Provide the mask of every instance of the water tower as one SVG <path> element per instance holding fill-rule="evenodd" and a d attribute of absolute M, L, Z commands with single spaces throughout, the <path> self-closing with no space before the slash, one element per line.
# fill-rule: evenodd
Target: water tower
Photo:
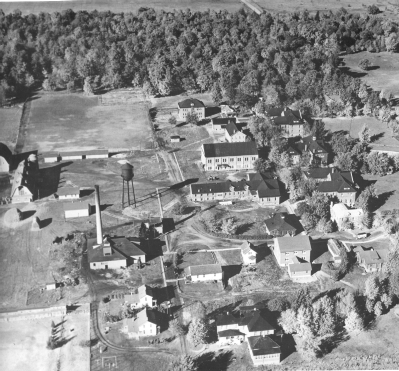
<path fill-rule="evenodd" d="M 122 195 L 122 209 L 124 206 L 125 182 L 126 182 L 127 186 L 127 190 L 128 206 L 130 206 L 130 197 L 129 182 L 131 182 L 131 185 L 133 194 L 134 204 L 136 208 L 135 194 L 134 191 L 133 183 L 134 171 L 133 173 L 134 168 L 131 164 L 126 162 L 121 168 L 121 175 L 123 184 Z"/>

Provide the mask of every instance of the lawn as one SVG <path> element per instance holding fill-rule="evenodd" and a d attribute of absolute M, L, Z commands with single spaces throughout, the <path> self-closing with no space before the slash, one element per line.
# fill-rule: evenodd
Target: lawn
<path fill-rule="evenodd" d="M 203 265 L 208 264 L 214 264 L 218 263 L 214 253 L 212 252 L 188 252 L 183 255 L 182 262 L 177 266 L 181 269 L 183 269 L 189 266 Z"/>
<path fill-rule="evenodd" d="M 241 250 L 228 250 L 224 251 L 216 251 L 215 254 L 220 256 L 220 261 L 223 262 L 222 265 L 228 265 L 226 266 L 234 265 L 238 265 L 242 264 L 242 259 Z"/>
<path fill-rule="evenodd" d="M 28 122 L 24 131 L 24 138 L 20 139 L 23 151 L 36 150 L 40 152 L 59 151 L 69 151 L 99 149 L 109 149 L 113 150 L 124 149 L 140 149 L 151 148 L 152 144 L 151 130 L 148 120 L 148 106 L 144 104 L 109 106 L 99 106 L 97 97 L 87 97 L 80 94 L 59 94 L 40 94 L 31 103 L 31 109 Z"/>
<path fill-rule="evenodd" d="M 392 92 L 394 96 L 399 97 L 399 55 L 395 53 L 384 52 L 378 53 L 372 53 L 365 51 L 360 53 L 350 54 L 343 57 L 343 61 L 350 70 L 352 72 L 364 75 L 362 79 L 375 90 L 384 90 Z M 368 71 L 364 71 L 358 67 L 358 62 L 363 59 L 368 59 L 371 63 L 372 68 Z"/>
<path fill-rule="evenodd" d="M 1 121 L 0 130 L 0 134 L 1 142 L 7 145 L 12 152 L 13 152 L 16 145 L 17 140 L 19 131 L 21 114 L 22 114 L 22 104 L 21 106 L 10 108 L 4 108 L 0 109 L 0 123 Z"/>
<path fill-rule="evenodd" d="M 39 318 L 29 321 L 29 320 L 5 322 L 1 323 L 0 330 L 0 370 L 6 371 L 69 370 L 75 370 L 90 371 L 90 347 L 80 347 L 79 342 L 90 340 L 90 318 L 88 314 L 75 315 L 64 318 L 58 317 Z M 63 326 L 64 330 L 60 333 L 62 337 L 66 342 L 63 346 L 54 350 L 50 350 L 46 349 L 46 343 L 49 336 L 51 327 L 50 325 L 52 320 L 57 324 L 63 322 L 60 328 Z"/>
<path fill-rule="evenodd" d="M 325 127 L 333 132 L 338 131 L 344 131 L 349 133 L 354 138 L 358 138 L 358 134 L 365 123 L 370 130 L 372 136 L 376 136 L 376 139 L 370 145 L 371 149 L 390 151 L 395 151 L 399 152 L 399 141 L 393 138 L 391 130 L 387 126 L 386 124 L 374 117 L 360 116 L 352 118 L 323 118 L 323 122 L 325 123 Z"/>

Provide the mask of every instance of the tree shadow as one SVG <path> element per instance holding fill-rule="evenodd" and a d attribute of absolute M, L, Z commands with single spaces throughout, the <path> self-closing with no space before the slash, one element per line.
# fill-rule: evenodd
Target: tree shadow
<path fill-rule="evenodd" d="M 228 369 L 232 362 L 233 356 L 233 352 L 230 350 L 217 353 L 211 352 L 204 353 L 200 355 L 196 358 L 196 362 L 198 366 L 198 371 L 208 371 L 213 370 L 224 371 Z"/>
<path fill-rule="evenodd" d="M 371 71 L 375 70 L 380 69 L 380 66 L 370 66 L 367 70 L 367 71 Z"/>
<path fill-rule="evenodd" d="M 222 266 L 223 278 L 224 287 L 225 286 L 227 286 L 229 279 L 237 275 L 241 272 L 242 266 L 240 265 L 230 265 L 228 266 Z"/>
<path fill-rule="evenodd" d="M 22 220 L 28 219 L 29 217 L 33 216 L 36 212 L 36 210 L 27 210 L 29 211 L 24 211 L 20 214 L 22 214 Z"/>
<path fill-rule="evenodd" d="M 219 107 L 206 107 L 205 110 L 205 117 L 207 117 L 218 114 L 221 112 L 221 108 Z"/>
<path fill-rule="evenodd" d="M 383 135 L 386 133 L 377 133 L 379 134 L 372 135 L 370 139 L 370 143 L 372 143 L 385 136 Z"/>
<path fill-rule="evenodd" d="M 83 189 L 81 190 L 80 191 L 80 197 L 85 197 L 90 195 L 94 193 L 94 189 Z"/>
<path fill-rule="evenodd" d="M 47 218 L 40 221 L 40 228 L 42 229 L 46 227 L 52 223 L 52 218 Z"/>
<path fill-rule="evenodd" d="M 337 347 L 342 343 L 346 341 L 350 338 L 345 328 L 342 327 L 342 329 L 338 331 L 335 332 L 334 335 L 326 339 L 321 343 L 320 348 L 321 352 L 323 356 L 329 353 Z"/>
<path fill-rule="evenodd" d="M 65 162 L 52 166 L 47 167 L 43 167 L 39 169 L 39 178 L 40 180 L 38 190 L 40 198 L 48 197 L 54 194 L 58 191 L 58 187 L 60 183 L 60 175 L 63 168 L 68 166 L 74 162 L 68 161 L 70 162 Z"/>
<path fill-rule="evenodd" d="M 345 66 L 340 66 L 340 70 L 346 74 L 354 78 L 360 78 L 365 76 L 368 74 L 365 72 L 359 72 L 351 70 L 349 67 Z"/>
<path fill-rule="evenodd" d="M 394 191 L 387 191 L 389 192 L 384 192 L 378 195 L 378 198 L 373 203 L 371 212 L 375 211 L 385 204 L 390 197 L 396 192 Z"/>

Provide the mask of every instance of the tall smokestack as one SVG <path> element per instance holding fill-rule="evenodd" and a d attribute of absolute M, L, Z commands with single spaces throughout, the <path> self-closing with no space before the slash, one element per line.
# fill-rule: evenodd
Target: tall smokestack
<path fill-rule="evenodd" d="M 102 222 L 101 220 L 100 201 L 99 190 L 99 186 L 97 185 L 95 185 L 95 196 L 96 214 L 96 218 L 97 238 L 97 244 L 101 245 L 103 242 Z"/>

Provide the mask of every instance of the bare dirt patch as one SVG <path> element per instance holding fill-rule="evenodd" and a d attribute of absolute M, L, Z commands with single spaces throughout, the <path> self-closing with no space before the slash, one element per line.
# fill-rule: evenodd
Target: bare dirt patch
<path fill-rule="evenodd" d="M 12 152 L 15 147 L 17 141 L 19 130 L 21 114 L 22 114 L 22 104 L 21 106 L 10 108 L 4 108 L 0 109 L 0 141 L 5 144 L 9 147 Z"/>

